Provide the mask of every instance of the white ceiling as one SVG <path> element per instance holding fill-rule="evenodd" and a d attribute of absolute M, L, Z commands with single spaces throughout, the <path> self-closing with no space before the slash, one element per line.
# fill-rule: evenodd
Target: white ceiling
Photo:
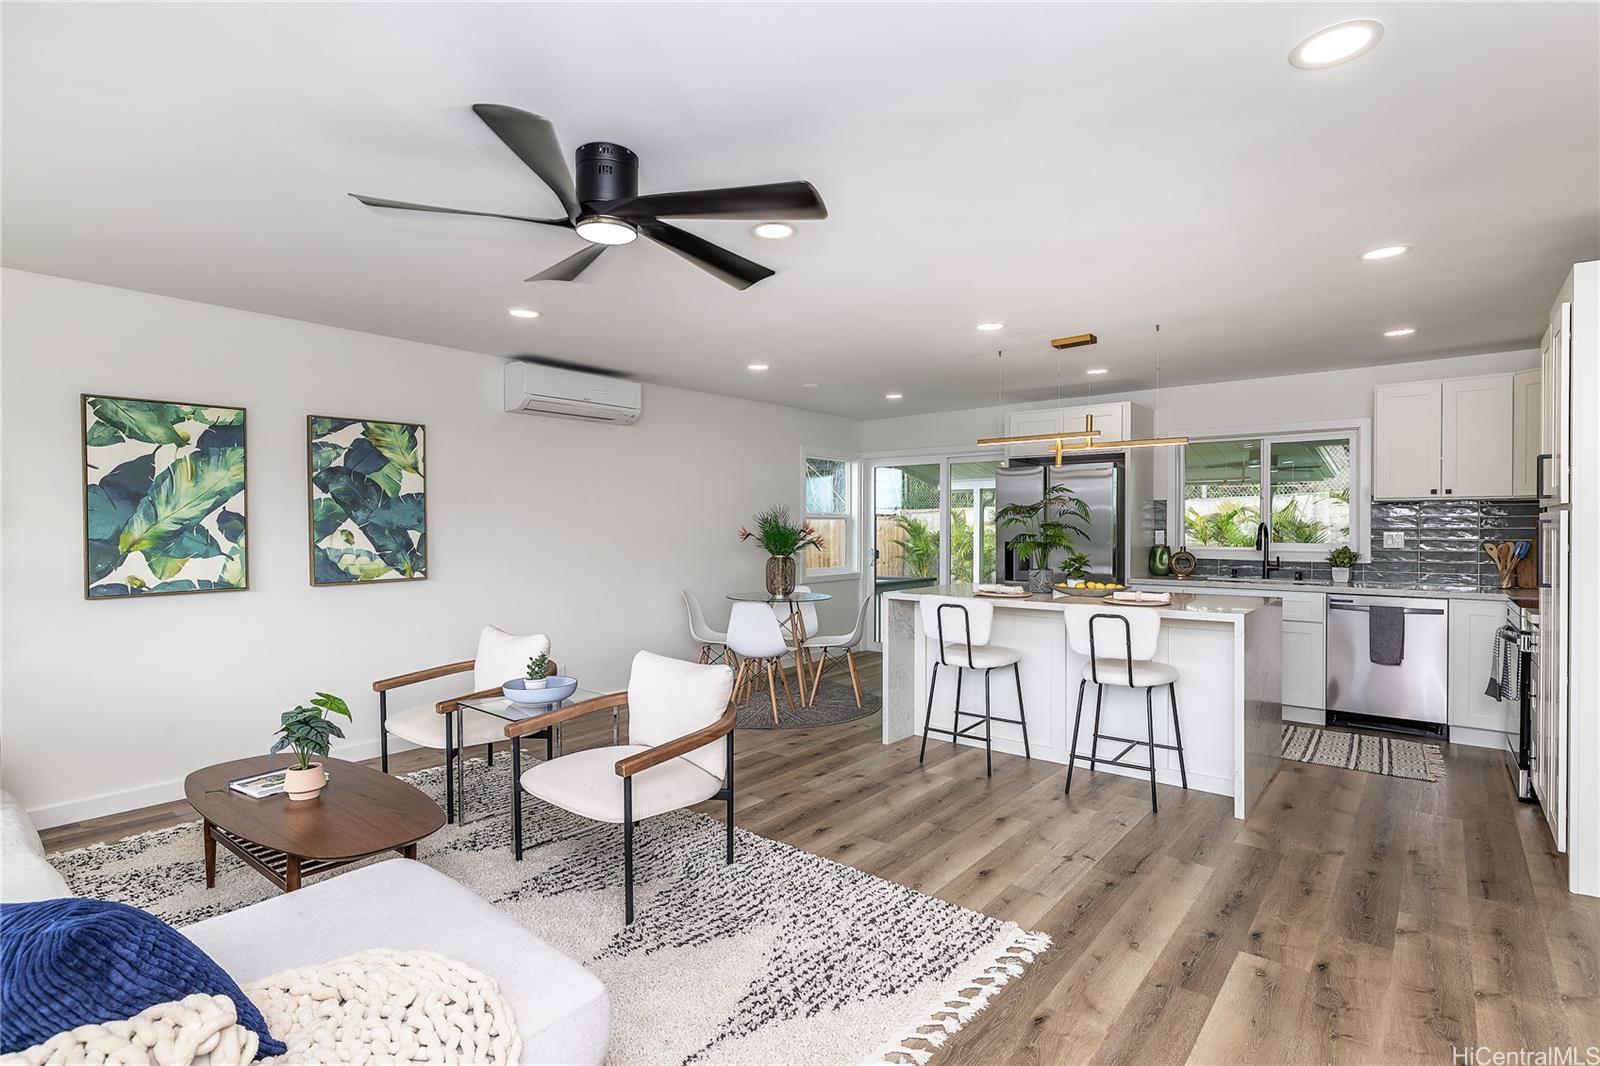
<path fill-rule="evenodd" d="M 1006 347 L 1008 392 L 1055 395 L 1054 335 L 1093 330 L 1102 343 L 1067 356 L 1067 388 L 1083 389 L 1086 363 L 1110 366 L 1097 391 L 1149 382 L 1152 323 L 1163 323 L 1163 384 L 1198 382 L 1531 346 L 1568 264 L 1600 254 L 1600 9 L 1591 4 L 966 5 L 101 5 L 4 5 L 3 258 L 7 266 L 491 353 L 537 354 L 628 372 L 643 379 L 866 418 L 992 403 L 995 346 Z M 758 241 L 741 221 L 684 222 L 684 227 L 776 268 L 779 274 L 741 294 L 648 242 L 610 251 L 575 285 L 520 280 L 582 246 L 576 235 L 518 223 L 379 211 L 355 204 L 346 192 L 513 213 L 557 214 L 554 198 L 471 114 L 473 102 L 506 103 L 551 116 L 569 152 L 585 139 L 614 139 L 640 153 L 642 192 L 808 178 L 832 211 L 785 242 Z M 1346 66 L 1314 72 L 1291 68 L 1285 55 L 1306 33 L 1351 17 L 1379 17 L 1387 30 L 1377 50 Z M 1401 241 L 1416 252 L 1388 263 L 1358 262 L 1360 250 Z M 509 319 L 513 304 L 544 311 L 534 323 Z M 1421 331 L 1404 342 L 1378 336 L 1403 324 Z M 977 321 L 1006 321 L 1002 334 L 977 334 Z"/>

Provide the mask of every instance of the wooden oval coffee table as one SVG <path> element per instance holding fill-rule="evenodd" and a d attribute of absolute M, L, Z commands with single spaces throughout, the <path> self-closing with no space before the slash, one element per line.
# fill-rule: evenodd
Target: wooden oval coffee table
<path fill-rule="evenodd" d="M 416 787 L 369 767 L 332 758 L 322 760 L 330 778 L 323 792 L 313 800 L 293 801 L 286 794 L 256 799 L 231 790 L 228 782 L 286 767 L 285 756 L 248 757 L 191 772 L 185 782 L 186 799 L 203 818 L 206 887 L 214 887 L 216 846 L 222 844 L 284 891 L 296 891 L 304 878 L 386 851 L 398 850 L 407 858 L 416 858 L 416 842 L 439 829 L 446 819 L 440 807 Z"/>

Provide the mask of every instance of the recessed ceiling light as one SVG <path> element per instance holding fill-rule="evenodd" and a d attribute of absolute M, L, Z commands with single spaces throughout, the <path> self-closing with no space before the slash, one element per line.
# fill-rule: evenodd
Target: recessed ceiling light
<path fill-rule="evenodd" d="M 1405 254 L 1412 249 L 1407 245 L 1391 245 L 1372 249 L 1361 254 L 1360 259 L 1368 261 L 1382 260 L 1396 257 Z"/>
<path fill-rule="evenodd" d="M 774 240 L 787 238 L 795 234 L 795 227 L 786 223 L 778 222 L 763 222 L 752 227 L 751 232 L 755 237 Z"/>
<path fill-rule="evenodd" d="M 894 401 L 903 399 L 903 394 L 899 393 L 890 393 L 885 395 L 886 400 Z"/>
<path fill-rule="evenodd" d="M 593 243 L 603 245 L 622 245 L 630 243 L 637 239 L 638 231 L 632 224 L 620 219 L 602 215 L 593 215 L 578 220 L 574 228 L 579 236 Z"/>
<path fill-rule="evenodd" d="M 1398 338 L 1410 336 L 1417 332 L 1417 328 L 1407 327 L 1405 328 L 1399 328 L 1386 331 L 1383 335 L 1389 338 Z"/>
<path fill-rule="evenodd" d="M 747 370 L 759 372 L 768 370 L 769 366 L 766 364 L 747 364 Z"/>
<path fill-rule="evenodd" d="M 1290 64 L 1303 69 L 1320 69 L 1340 64 L 1361 56 L 1376 46 L 1384 33 L 1382 24 L 1372 19 L 1359 19 L 1345 22 L 1320 30 L 1301 41 L 1289 54 Z"/>
<path fill-rule="evenodd" d="M 802 386 L 806 389 L 818 389 L 820 386 L 816 383 L 806 383 Z"/>
<path fill-rule="evenodd" d="M 1086 370 L 1086 374 L 1094 376 L 1103 375 L 1108 373 L 1108 368 L 1090 368 Z"/>
<path fill-rule="evenodd" d="M 541 317 L 541 312 L 526 308 L 517 307 L 509 309 L 509 315 L 515 318 L 524 319 L 535 319 Z"/>
<path fill-rule="evenodd" d="M 978 323 L 976 328 L 981 331 L 997 331 L 1004 328 L 1004 323 L 996 321 Z"/>

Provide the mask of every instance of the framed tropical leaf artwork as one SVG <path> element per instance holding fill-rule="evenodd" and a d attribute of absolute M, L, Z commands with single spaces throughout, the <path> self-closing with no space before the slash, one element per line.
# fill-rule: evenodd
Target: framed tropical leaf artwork
<path fill-rule="evenodd" d="M 246 521 L 246 413 L 244 408 L 83 394 L 81 398 L 85 481 L 85 596 L 90 599 L 238 590 L 248 588 Z"/>
<path fill-rule="evenodd" d="M 308 456 L 311 583 L 315 586 L 357 584 L 426 579 L 427 573 L 427 534 L 425 480 L 425 426 L 418 424 L 308 415 Z"/>

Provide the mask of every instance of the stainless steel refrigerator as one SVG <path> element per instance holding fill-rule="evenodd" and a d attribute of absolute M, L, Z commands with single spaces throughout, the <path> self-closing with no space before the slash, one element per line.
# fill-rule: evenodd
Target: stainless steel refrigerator
<path fill-rule="evenodd" d="M 1090 518 L 1085 527 L 1087 534 L 1076 546 L 1089 557 L 1088 580 L 1123 583 L 1125 574 L 1125 480 L 1122 456 L 1084 456 L 1055 467 L 1053 459 L 1016 459 L 996 471 L 996 510 L 1011 504 L 1032 504 L 1040 500 L 1048 486 L 1065 485 L 1088 505 Z M 1010 548 L 1010 540 L 1024 530 L 1015 526 L 997 530 L 1001 580 L 1024 582 L 1031 580 L 1032 570 L 1015 557 Z M 1060 559 L 1051 559 L 1052 568 Z"/>

